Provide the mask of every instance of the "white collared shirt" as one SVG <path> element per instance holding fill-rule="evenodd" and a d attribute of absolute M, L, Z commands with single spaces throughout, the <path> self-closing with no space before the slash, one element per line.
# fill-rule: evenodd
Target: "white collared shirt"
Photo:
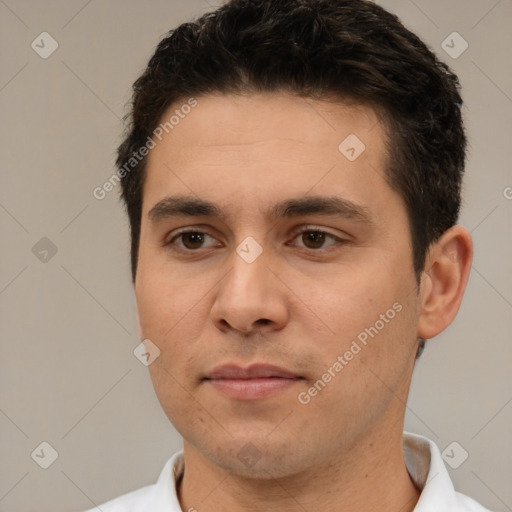
<path fill-rule="evenodd" d="M 414 512 L 490 512 L 472 499 L 455 491 L 439 450 L 435 443 L 422 436 L 404 432 L 403 439 L 403 448 L 404 458 L 408 472 L 421 493 Z M 176 490 L 176 481 L 184 470 L 183 453 L 182 450 L 170 458 L 165 465 L 156 484 L 147 486 L 119 497 L 85 512 L 183 512 L 178 501 Z"/>

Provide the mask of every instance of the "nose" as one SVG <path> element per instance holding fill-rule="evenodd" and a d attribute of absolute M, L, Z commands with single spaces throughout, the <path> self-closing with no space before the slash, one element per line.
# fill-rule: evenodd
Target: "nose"
<path fill-rule="evenodd" d="M 286 325 L 288 318 L 288 311 L 286 297 L 286 289 L 276 276 L 276 270 L 267 255 L 265 249 L 254 261 L 246 260 L 234 251 L 231 260 L 231 269 L 221 281 L 211 311 L 211 317 L 216 327 L 223 332 L 235 331 L 246 336 L 256 332 L 263 335 L 272 331 L 280 330 Z"/>

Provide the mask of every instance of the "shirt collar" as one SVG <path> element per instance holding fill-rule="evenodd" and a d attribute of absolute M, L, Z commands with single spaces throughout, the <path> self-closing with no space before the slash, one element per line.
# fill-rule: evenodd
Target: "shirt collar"
<path fill-rule="evenodd" d="M 456 505 L 456 496 L 454 488 L 437 446 L 430 440 L 425 437 L 405 432 L 403 438 L 403 453 L 405 462 L 409 475 L 421 493 L 414 512 L 425 512 L 435 510 L 452 510 Z"/>

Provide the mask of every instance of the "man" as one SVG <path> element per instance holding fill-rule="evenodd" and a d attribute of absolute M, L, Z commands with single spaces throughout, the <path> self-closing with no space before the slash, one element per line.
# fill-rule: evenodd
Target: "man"
<path fill-rule="evenodd" d="M 232 0 L 217 10 L 174 30 L 161 42 L 142 76 L 135 83 L 130 129 L 118 153 L 119 174 L 131 226 L 133 275 L 141 337 L 145 340 L 151 377 L 163 409 L 184 440 L 184 450 L 169 459 L 157 483 L 101 505 L 101 511 L 321 511 L 483 511 L 475 501 L 454 491 L 437 446 L 425 438 L 403 432 L 404 412 L 414 366 L 426 340 L 445 330 L 459 309 L 471 266 L 472 244 L 468 231 L 457 223 L 466 145 L 457 77 L 415 36 L 384 9 L 364 0 Z"/>

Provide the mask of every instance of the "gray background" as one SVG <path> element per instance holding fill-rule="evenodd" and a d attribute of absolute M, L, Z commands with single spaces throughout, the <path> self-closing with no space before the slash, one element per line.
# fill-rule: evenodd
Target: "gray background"
<path fill-rule="evenodd" d="M 168 457 L 181 446 L 180 438 L 166 419 L 153 392 L 147 370 L 132 353 L 139 342 L 129 270 L 128 225 L 114 190 L 101 202 L 91 192 L 112 176 L 114 153 L 122 131 L 121 121 L 132 85 L 163 34 L 176 25 L 211 8 L 205 0 L 153 0 L 146 2 L 0 0 L 2 74 L 0 81 L 2 183 L 0 199 L 2 254 L 0 269 L 1 344 L 0 405 L 0 512 L 54 512 L 84 509 L 155 480 Z M 470 143 L 462 221 L 473 233 L 476 250 L 472 275 L 463 306 L 454 324 L 428 346 L 415 371 L 405 428 L 432 438 L 442 450 L 456 440 L 452 460 L 461 461 L 466 450 L 470 456 L 456 469 L 449 469 L 457 487 L 495 511 L 512 510 L 511 458 L 512 385 L 510 380 L 512 299 L 512 182 L 510 155 L 512 108 L 512 75 L 510 67 L 512 0 L 401 0 L 383 2 L 455 69 L 464 87 L 465 113 Z M 42 59 L 30 45 L 45 30 L 60 44 L 50 57 Z M 442 42 L 456 30 L 470 45 L 457 59 L 449 56 L 441 47 Z M 49 448 L 35 449 L 46 440 L 59 454 L 48 470 L 38 466 L 52 457 Z M 58 251 L 53 255 L 49 243 L 43 237 L 49 238 Z"/>

